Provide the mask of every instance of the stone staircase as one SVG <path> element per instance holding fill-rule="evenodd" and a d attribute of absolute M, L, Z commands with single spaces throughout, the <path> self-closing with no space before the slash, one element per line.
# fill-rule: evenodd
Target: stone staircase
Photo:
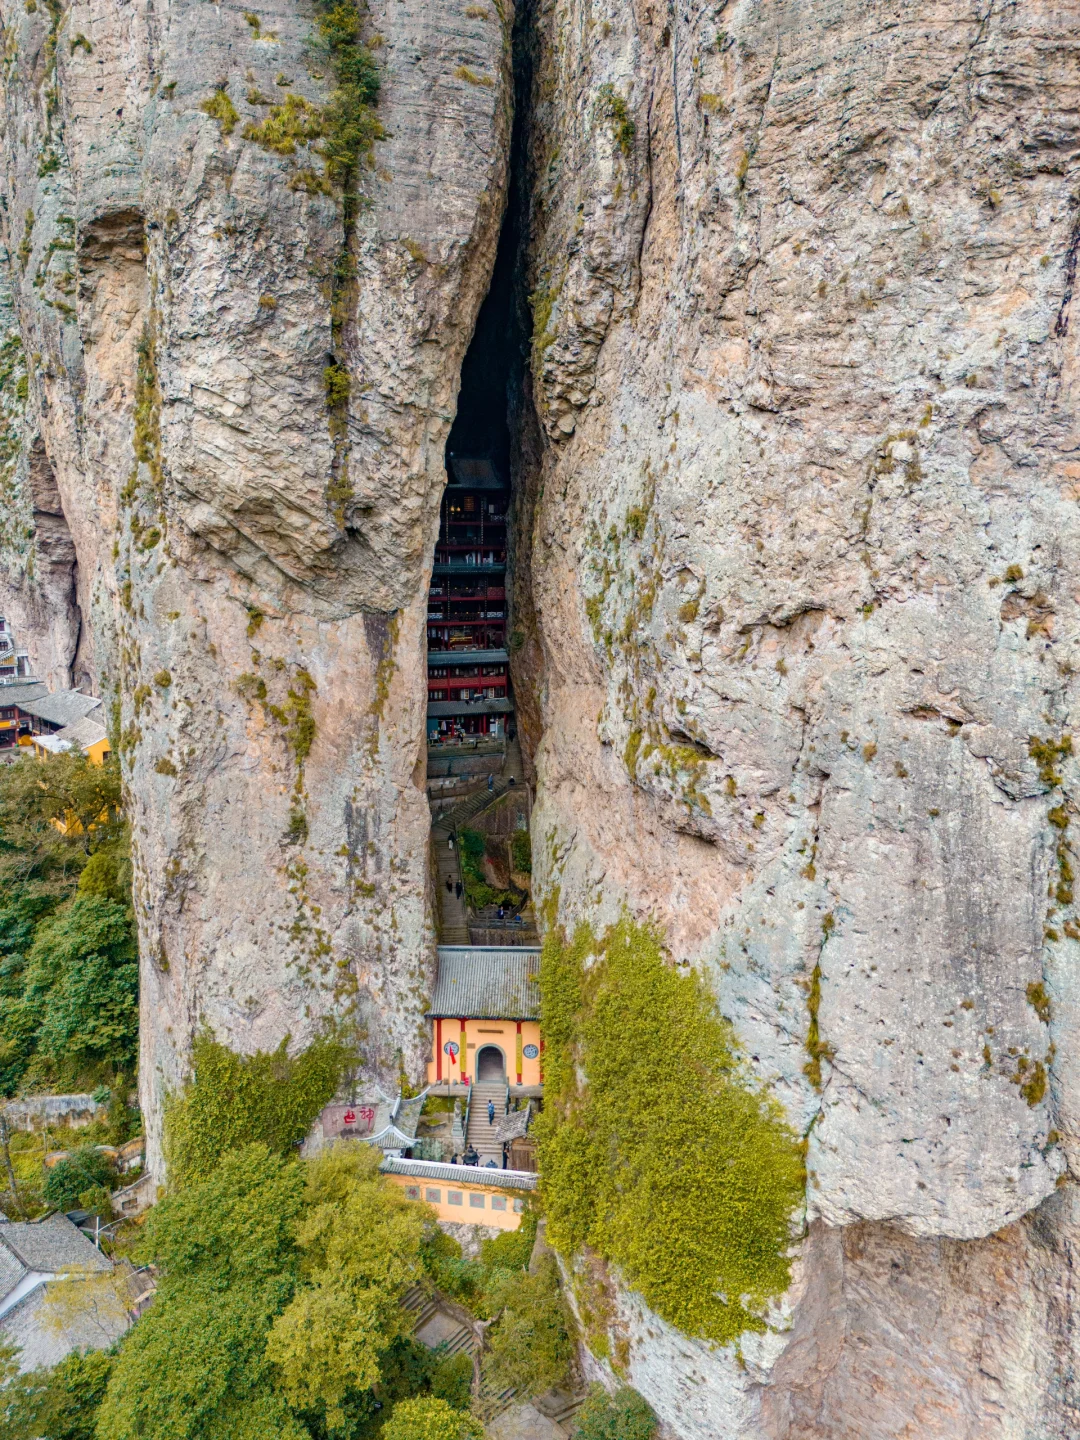
<path fill-rule="evenodd" d="M 493 789 L 489 789 L 485 782 L 480 790 L 465 799 L 439 816 L 433 827 L 433 831 L 443 830 L 446 835 L 463 827 L 508 790 L 508 779 L 500 778 L 495 780 Z"/>
<path fill-rule="evenodd" d="M 414 1316 L 413 1333 L 415 1338 L 434 1352 L 441 1361 L 462 1353 L 474 1356 L 479 1344 L 476 1334 L 439 1305 L 439 1300 L 419 1285 L 407 1292 L 401 1303 Z M 516 1392 L 511 1388 L 497 1393 L 486 1381 L 480 1385 L 480 1408 L 488 1421 L 501 1413 L 509 1406 Z"/>
<path fill-rule="evenodd" d="M 584 1393 L 575 1395 L 559 1390 L 553 1390 L 533 1399 L 532 1405 L 562 1430 L 566 1436 L 571 1436 L 576 1428 L 576 1416 L 587 1398 Z"/>
<path fill-rule="evenodd" d="M 481 1167 L 485 1166 L 489 1159 L 494 1159 L 498 1168 L 502 1168 L 502 1146 L 494 1140 L 498 1121 L 505 1112 L 506 1102 L 506 1080 L 474 1082 L 471 1087 L 471 1098 L 466 1143 L 473 1145 L 479 1154 Z M 489 1099 L 495 1104 L 495 1124 L 489 1124 L 487 1110 Z"/>

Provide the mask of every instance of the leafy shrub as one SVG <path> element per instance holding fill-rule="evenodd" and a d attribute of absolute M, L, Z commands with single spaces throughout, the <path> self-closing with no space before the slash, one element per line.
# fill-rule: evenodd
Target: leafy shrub
<path fill-rule="evenodd" d="M 99 1217 L 103 1224 L 111 1223 L 115 1218 L 111 1202 L 111 1192 L 106 1184 L 97 1184 L 79 1193 L 77 1201 L 77 1207 Z"/>
<path fill-rule="evenodd" d="M 495 1237 L 482 1239 L 480 1247 L 480 1256 L 482 1264 L 490 1268 L 521 1269 L 527 1268 L 534 1247 L 537 1228 L 537 1216 L 532 1213 L 526 1213 L 517 1231 L 506 1231 Z"/>
<path fill-rule="evenodd" d="M 531 841 L 527 830 L 515 830 L 511 838 L 511 851 L 514 869 L 519 873 L 528 875 L 532 873 Z"/>
<path fill-rule="evenodd" d="M 453 1408 L 445 1401 L 434 1396 L 425 1396 L 401 1401 L 395 1406 L 390 1419 L 383 1427 L 381 1433 L 382 1440 L 474 1440 L 481 1440 L 484 1434 L 484 1426 L 470 1414 Z"/>
<path fill-rule="evenodd" d="M 322 147 L 328 178 L 349 188 L 361 159 L 369 153 L 375 140 L 384 134 L 373 110 L 380 90 L 380 77 L 373 55 L 361 42 L 362 10 L 356 0 L 319 0 L 316 11 L 317 32 L 337 84 L 325 109 L 326 134 Z"/>
<path fill-rule="evenodd" d="M 621 1387 L 613 1397 L 600 1384 L 590 1388 L 589 1396 L 577 1417 L 575 1440 L 651 1440 L 658 1426 L 657 1417 L 644 1399 L 630 1387 Z"/>
<path fill-rule="evenodd" d="M 431 1393 L 458 1410 L 466 1411 L 470 1408 L 473 1367 L 471 1356 L 466 1353 L 459 1353 L 438 1362 L 430 1380 Z"/>
<path fill-rule="evenodd" d="M 459 833 L 459 857 L 465 895 L 469 906 L 474 910 L 497 904 L 515 905 L 519 898 L 514 891 L 498 890 L 488 884 L 484 877 L 482 863 L 486 845 L 483 833 L 470 828 L 463 828 Z"/>
<path fill-rule="evenodd" d="M 804 1174 L 800 1148 L 775 1102 L 751 1087 L 738 1058 L 732 1031 L 697 975 L 682 976 L 666 963 L 658 932 L 625 919 L 599 940 L 584 926 L 569 941 L 556 931 L 546 938 L 541 967 L 542 1010 L 546 1043 L 546 1106 L 537 1123 L 541 1180 L 551 1243 L 568 1255 L 589 1246 L 622 1273 L 660 1315 L 686 1332 L 726 1344 L 745 1329 L 763 1329 L 766 1303 L 789 1284 L 792 1215 L 803 1194 Z M 586 974 L 584 961 L 597 957 Z"/>
<path fill-rule="evenodd" d="M 465 1258 L 457 1240 L 435 1226 L 425 1237 L 421 1249 L 424 1268 L 436 1287 L 449 1297 L 457 1300 L 471 1309 L 475 1309 L 483 1293 L 487 1274 L 485 1267 L 479 1262 Z"/>
<path fill-rule="evenodd" d="M 57 1209 L 68 1210 L 76 1208 L 82 1193 L 99 1186 L 107 1187 L 114 1176 L 113 1168 L 107 1156 L 93 1147 L 84 1147 L 74 1151 L 67 1159 L 61 1160 L 48 1171 L 44 1184 L 43 1191 L 46 1202 Z"/>
<path fill-rule="evenodd" d="M 508 1274 L 498 1298 L 502 1314 L 490 1333 L 490 1351 L 484 1362 L 485 1377 L 493 1390 L 500 1391 L 513 1387 L 525 1398 L 567 1383 L 574 1345 L 571 1335 L 571 1320 L 559 1286 L 557 1268 L 553 1257 L 546 1255 L 535 1276 L 522 1271 Z"/>

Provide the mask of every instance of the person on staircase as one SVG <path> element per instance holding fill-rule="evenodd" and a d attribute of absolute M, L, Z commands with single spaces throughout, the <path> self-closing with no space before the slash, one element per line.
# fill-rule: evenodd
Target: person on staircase
<path fill-rule="evenodd" d="M 490 1125 L 494 1125 L 495 1119 L 495 1106 L 493 1100 L 489 1098 L 487 1105 L 488 1119 Z"/>

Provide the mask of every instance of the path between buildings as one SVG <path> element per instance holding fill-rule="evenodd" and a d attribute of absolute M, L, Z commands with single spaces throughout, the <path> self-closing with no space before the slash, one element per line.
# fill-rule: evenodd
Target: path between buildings
<path fill-rule="evenodd" d="M 485 784 L 481 789 L 435 819 L 431 828 L 435 853 L 441 922 L 440 943 L 447 945 L 469 945 L 468 919 L 463 897 L 459 899 L 455 887 L 462 880 L 457 850 L 457 839 L 452 849 L 449 843 L 450 834 L 458 835 L 461 829 L 508 791 L 512 778 L 515 785 L 521 785 L 523 773 L 519 741 L 515 738 L 508 745 L 499 775 L 490 791 Z M 451 890 L 447 890 L 447 878 L 451 881 Z"/>

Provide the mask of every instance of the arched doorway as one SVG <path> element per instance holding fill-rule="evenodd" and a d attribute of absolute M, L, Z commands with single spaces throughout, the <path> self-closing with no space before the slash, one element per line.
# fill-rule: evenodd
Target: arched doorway
<path fill-rule="evenodd" d="M 499 1047 L 492 1045 L 485 1045 L 477 1052 L 476 1069 L 476 1078 L 478 1083 L 491 1082 L 500 1082 L 505 1083 L 506 1078 L 505 1063 L 503 1053 Z"/>

